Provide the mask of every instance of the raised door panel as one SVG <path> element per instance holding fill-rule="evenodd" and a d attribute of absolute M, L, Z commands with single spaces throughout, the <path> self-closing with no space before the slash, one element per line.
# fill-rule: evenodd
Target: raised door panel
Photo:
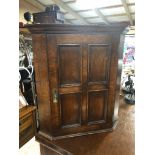
<path fill-rule="evenodd" d="M 105 82 L 107 81 L 108 71 L 109 59 L 109 55 L 110 49 L 108 44 L 91 44 L 93 45 L 88 45 L 89 47 L 88 46 L 89 50 L 88 48 L 89 53 L 88 56 L 89 56 L 88 61 L 89 67 L 88 65 L 89 69 L 88 80 L 90 82 Z"/>
<path fill-rule="evenodd" d="M 59 81 L 60 87 L 62 87 L 66 85 L 79 84 L 80 84 L 81 80 L 81 67 L 80 69 L 81 63 L 81 54 L 80 45 L 70 44 L 71 45 L 65 44 L 63 45 L 58 45 L 58 53 L 59 71 Z"/>
<path fill-rule="evenodd" d="M 62 127 L 73 127 L 80 126 L 81 118 L 80 120 L 80 115 L 81 111 L 80 113 L 81 101 L 81 94 L 79 93 L 73 93 L 69 94 L 64 94 L 60 95 L 61 112 L 61 119 L 62 117 L 61 121 Z"/>
<path fill-rule="evenodd" d="M 88 95 L 88 122 L 89 124 L 104 123 L 106 122 L 107 106 L 107 91 L 92 91 L 94 92 L 89 92 Z"/>

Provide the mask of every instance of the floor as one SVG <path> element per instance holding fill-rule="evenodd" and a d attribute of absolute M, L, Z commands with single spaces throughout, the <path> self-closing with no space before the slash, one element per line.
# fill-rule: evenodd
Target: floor
<path fill-rule="evenodd" d="M 35 141 L 35 138 L 32 138 L 31 140 L 24 145 L 19 149 L 19 155 L 40 155 L 40 147 L 39 143 Z"/>
<path fill-rule="evenodd" d="M 75 155 L 134 155 L 135 153 L 135 132 L 134 128 L 135 112 L 135 106 L 133 105 L 129 105 L 124 103 L 123 99 L 124 98 L 120 99 L 119 122 L 115 130 L 115 131 L 108 133 L 104 133 L 91 135 L 65 139 L 54 142 L 56 144 L 66 150 L 74 154 Z M 30 154 L 25 154 L 21 152 L 20 155 L 38 155 L 40 154 L 35 154 L 31 152 Z M 33 142 L 37 144 L 34 144 L 38 146 L 38 142 Z M 37 149 L 37 147 L 32 148 L 31 146 L 31 149 Z"/>

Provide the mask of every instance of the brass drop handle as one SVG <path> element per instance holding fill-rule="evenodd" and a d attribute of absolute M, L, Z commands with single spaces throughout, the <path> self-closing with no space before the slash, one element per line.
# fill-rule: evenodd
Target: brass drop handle
<path fill-rule="evenodd" d="M 58 103 L 58 93 L 56 89 L 53 89 L 53 103 Z"/>

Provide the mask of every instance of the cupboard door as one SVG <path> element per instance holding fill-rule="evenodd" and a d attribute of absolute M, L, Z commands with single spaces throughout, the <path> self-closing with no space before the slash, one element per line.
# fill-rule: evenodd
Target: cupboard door
<path fill-rule="evenodd" d="M 52 121 L 51 119 L 53 133 L 60 133 L 64 130 L 81 126 L 81 116 L 82 94 L 82 45 L 81 36 L 77 34 L 76 38 L 75 35 L 48 35 L 47 39 L 48 41 L 49 74 L 50 88 L 50 92 L 52 92 L 51 97 L 51 109 Z M 53 101 L 55 100 L 54 95 L 56 95 L 57 101 Z"/>
<path fill-rule="evenodd" d="M 109 78 L 110 61 L 111 55 L 111 50 L 110 37 L 101 35 L 98 36 L 94 35 L 73 35 L 47 35 L 48 55 L 49 75 L 51 99 L 51 118 L 52 132 L 54 136 L 69 134 L 71 134 L 73 130 L 79 132 L 82 130 L 84 131 L 91 130 L 91 125 L 102 124 L 106 123 L 108 102 Z M 58 99 L 55 103 L 54 99 L 55 94 Z"/>
<path fill-rule="evenodd" d="M 111 48 L 110 37 L 105 35 L 106 36 L 86 36 L 89 38 L 85 42 L 87 50 L 87 82 L 85 83 L 87 90 L 87 121 L 88 125 L 98 124 L 103 123 L 101 124 L 107 123 L 108 106 L 108 102 L 109 80 L 110 60 L 111 56 Z"/>
<path fill-rule="evenodd" d="M 58 55 L 58 69 L 59 83 L 58 83 L 60 107 L 61 119 L 61 127 L 67 127 L 80 126 L 81 119 L 80 115 L 81 115 L 81 89 L 82 83 L 81 85 L 82 78 L 81 80 L 82 60 L 82 56 L 81 45 L 79 44 L 68 44 L 63 43 L 65 44 L 59 44 L 57 45 Z"/>

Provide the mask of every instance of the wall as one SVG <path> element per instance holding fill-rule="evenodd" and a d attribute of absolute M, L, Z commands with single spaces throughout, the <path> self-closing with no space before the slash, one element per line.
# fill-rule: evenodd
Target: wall
<path fill-rule="evenodd" d="M 40 9 L 36 6 L 31 4 L 25 0 L 19 0 L 19 22 L 23 22 L 25 25 L 26 21 L 24 18 L 24 13 L 28 11 L 31 13 L 34 13 L 44 11 Z"/>

